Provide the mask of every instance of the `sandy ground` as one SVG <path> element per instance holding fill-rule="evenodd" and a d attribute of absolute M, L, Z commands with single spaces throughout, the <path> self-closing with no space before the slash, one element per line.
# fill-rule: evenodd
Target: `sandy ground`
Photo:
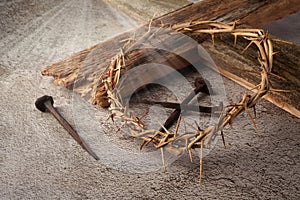
<path fill-rule="evenodd" d="M 168 167 L 168 172 L 131 173 L 116 169 L 94 160 L 76 144 L 76 143 L 56 121 L 51 115 L 41 113 L 35 109 L 34 102 L 37 97 L 48 94 L 55 98 L 58 110 L 74 125 L 74 101 L 72 92 L 64 88 L 54 86 L 51 78 L 41 77 L 39 71 L 47 65 L 64 57 L 136 26 L 136 23 L 126 16 L 117 12 L 99 0 L 73 0 L 67 1 L 17 0 L 0 2 L 0 101 L 0 178 L 0 199 L 152 199 L 280 199 L 299 199 L 300 162 L 300 120 L 263 100 L 258 105 L 256 122 L 260 132 L 257 136 L 247 115 L 242 115 L 235 121 L 233 130 L 225 130 L 227 146 L 225 150 L 220 141 L 204 160 L 203 186 L 198 187 L 199 163 L 189 163 L 189 158 L 185 155 Z M 228 102 L 236 102 L 246 90 L 224 78 Z"/>

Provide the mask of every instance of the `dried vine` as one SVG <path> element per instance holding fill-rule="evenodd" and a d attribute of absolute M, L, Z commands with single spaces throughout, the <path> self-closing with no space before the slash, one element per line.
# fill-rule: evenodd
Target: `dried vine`
<path fill-rule="evenodd" d="M 127 107 L 121 104 L 118 95 L 118 91 L 113 90 L 118 83 L 121 73 L 121 69 L 125 64 L 123 51 L 114 57 L 103 78 L 103 81 L 99 87 L 103 87 L 100 100 L 109 102 L 112 114 L 109 116 L 114 119 L 119 119 L 122 123 L 122 127 L 127 127 L 133 137 L 142 139 L 146 143 L 152 143 L 157 148 L 164 148 L 173 154 L 177 155 L 185 151 L 189 152 L 191 157 L 191 149 L 200 148 L 201 155 L 204 141 L 209 140 L 214 135 L 220 132 L 223 136 L 222 130 L 226 125 L 231 124 L 234 119 L 241 113 L 245 111 L 253 123 L 256 130 L 257 128 L 248 108 L 254 108 L 255 104 L 270 90 L 268 75 L 271 73 L 273 60 L 273 47 L 267 33 L 260 29 L 247 29 L 237 28 L 235 23 L 228 24 L 212 21 L 193 21 L 193 22 L 171 25 L 171 29 L 182 33 L 203 34 L 210 34 L 214 43 L 214 36 L 226 33 L 230 34 L 234 36 L 234 46 L 237 42 L 237 37 L 242 37 L 249 41 L 249 45 L 244 50 L 244 51 L 253 44 L 258 48 L 259 54 L 258 61 L 260 65 L 261 82 L 255 87 L 256 91 L 251 94 L 244 94 L 240 101 L 234 105 L 223 110 L 215 124 L 202 130 L 196 130 L 196 132 L 177 134 L 181 119 L 180 116 L 177 122 L 175 132 L 171 133 L 167 130 L 163 132 L 156 130 L 147 130 L 142 122 L 143 116 L 137 117 L 127 113 Z M 143 42 L 145 38 L 149 37 L 149 32 L 135 42 L 129 41 L 125 45 L 123 50 L 128 51 L 136 45 Z M 200 181 L 202 170 L 202 155 L 200 158 Z M 184 146 L 178 145 L 179 141 L 183 141 Z M 209 145 L 209 141 L 204 144 Z"/>

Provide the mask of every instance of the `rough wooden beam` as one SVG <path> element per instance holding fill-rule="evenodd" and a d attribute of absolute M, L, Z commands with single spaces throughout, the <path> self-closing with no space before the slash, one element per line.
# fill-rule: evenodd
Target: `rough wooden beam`
<path fill-rule="evenodd" d="M 286 0 L 276 1 L 268 0 L 266 4 L 260 8 L 250 13 L 246 16 L 241 19 L 241 23 L 244 24 L 244 23 L 250 26 L 255 27 L 261 27 L 271 22 L 282 18 L 291 14 L 292 13 L 297 12 L 300 8 L 300 0 Z M 251 2 L 257 2 L 260 0 L 254 0 Z"/>
<path fill-rule="evenodd" d="M 276 19 L 281 18 L 288 14 L 295 12 L 299 9 L 300 1 L 283 1 L 287 3 L 278 0 L 272 1 L 255 1 L 243 0 L 233 1 L 229 0 L 217 1 L 204 0 L 196 4 L 192 4 L 157 18 L 153 20 L 152 25 L 157 26 L 187 22 L 194 20 L 215 20 L 228 22 L 240 19 L 240 22 L 256 27 L 260 27 L 267 24 Z M 55 84 L 64 86 L 73 89 L 87 99 L 94 103 L 93 94 L 99 83 L 99 80 L 103 72 L 110 62 L 112 57 L 118 53 L 123 44 L 119 42 L 134 36 L 138 38 L 143 34 L 145 29 L 148 25 L 147 24 L 137 29 L 120 35 L 114 38 L 84 50 L 45 68 L 42 72 L 43 75 L 53 76 L 55 79 Z M 279 9 L 278 6 L 282 6 L 281 10 L 284 9 L 284 12 L 274 12 L 274 10 Z M 176 67 L 179 68 L 187 67 L 187 63 L 183 63 Z M 288 3 L 295 6 L 287 7 Z"/>

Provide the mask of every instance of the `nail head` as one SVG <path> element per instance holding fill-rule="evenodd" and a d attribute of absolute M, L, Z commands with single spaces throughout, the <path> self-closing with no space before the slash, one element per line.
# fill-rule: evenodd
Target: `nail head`
<path fill-rule="evenodd" d="M 41 97 L 36 100 L 35 104 L 36 108 L 42 112 L 46 112 L 47 109 L 45 105 L 46 102 L 50 101 L 53 106 L 54 102 L 54 101 L 52 97 L 47 95 L 45 95 Z"/>

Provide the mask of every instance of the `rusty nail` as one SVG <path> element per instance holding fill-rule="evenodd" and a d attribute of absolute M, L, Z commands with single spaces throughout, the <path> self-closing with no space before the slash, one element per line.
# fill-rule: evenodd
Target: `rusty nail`
<path fill-rule="evenodd" d="M 196 88 L 183 100 L 181 104 L 183 105 L 187 104 L 200 92 L 202 92 L 209 95 L 209 90 L 208 86 L 204 80 L 203 78 L 197 77 L 195 80 L 194 84 Z M 167 119 L 164 124 L 164 127 L 167 129 L 169 129 L 177 120 L 181 113 L 181 109 L 175 109 Z M 161 130 L 159 131 L 164 132 L 164 129 L 162 128 L 159 129 Z"/>
<path fill-rule="evenodd" d="M 45 95 L 37 99 L 35 103 L 36 108 L 42 112 L 47 112 L 51 113 L 72 137 L 77 141 L 79 145 L 91 155 L 94 159 L 99 160 L 98 156 L 92 151 L 86 143 L 82 140 L 78 134 L 73 128 L 61 115 L 53 106 L 54 102 L 53 98 L 50 96 Z"/>

